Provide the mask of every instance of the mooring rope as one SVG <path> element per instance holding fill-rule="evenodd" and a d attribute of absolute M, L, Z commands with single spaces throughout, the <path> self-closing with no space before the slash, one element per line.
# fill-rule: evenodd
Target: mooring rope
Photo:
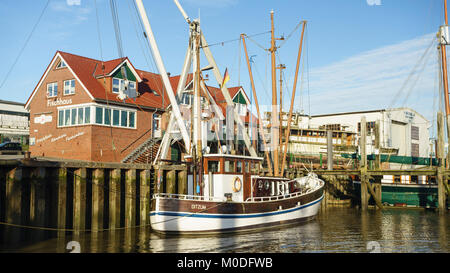
<path fill-rule="evenodd" d="M 128 227 L 110 228 L 104 229 L 77 229 L 57 228 L 45 227 L 26 225 L 16 224 L 5 222 L 1 222 L 0 220 L 0 225 L 2 225 L 21 228 L 34 229 L 52 231 L 59 231 L 64 232 L 62 231 L 73 232 L 98 232 L 109 231 L 122 230 L 134 228 L 150 226 L 150 224 L 141 225 L 137 225 Z"/>

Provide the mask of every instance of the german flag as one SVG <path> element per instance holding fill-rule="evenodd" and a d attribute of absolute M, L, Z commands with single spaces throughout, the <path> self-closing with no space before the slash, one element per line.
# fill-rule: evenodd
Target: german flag
<path fill-rule="evenodd" d="M 226 69 L 224 74 L 223 81 L 221 87 L 222 89 L 224 85 L 229 81 L 230 77 L 227 69 Z"/>

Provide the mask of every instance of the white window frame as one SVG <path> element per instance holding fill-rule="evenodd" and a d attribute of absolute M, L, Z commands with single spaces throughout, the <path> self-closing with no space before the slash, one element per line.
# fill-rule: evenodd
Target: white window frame
<path fill-rule="evenodd" d="M 238 110 L 239 115 L 242 116 L 246 116 L 247 112 L 247 106 L 246 104 L 236 103 L 236 106 Z"/>
<path fill-rule="evenodd" d="M 57 91 L 58 87 L 58 83 L 57 82 L 53 82 L 51 83 L 47 83 L 47 88 L 46 93 L 47 91 L 47 98 L 52 98 L 57 97 L 58 89 Z M 52 86 L 52 94 L 49 93 L 49 86 Z M 55 87 L 56 85 L 56 89 L 55 91 Z"/>
<path fill-rule="evenodd" d="M 86 103 L 82 104 L 62 106 L 57 108 L 58 118 L 57 128 L 62 128 L 78 126 L 93 125 L 109 127 L 121 128 L 126 129 L 137 129 L 137 110 L 122 107 L 110 106 L 94 103 Z M 82 124 L 78 124 L 78 109 L 77 111 L 76 124 L 71 124 L 72 119 L 71 115 L 74 108 L 83 108 L 83 115 Z M 102 108 L 102 123 L 100 124 L 96 123 L 96 107 Z M 113 125 L 113 113 L 114 109 L 119 111 L 119 125 Z M 122 119 L 121 111 L 127 111 L 127 127 L 121 126 L 122 122 L 121 117 Z M 105 124 L 106 111 L 104 110 L 107 108 L 111 109 L 111 114 L 110 119 L 111 125 Z M 69 125 L 65 125 L 65 111 L 69 109 Z M 62 116 L 63 120 L 63 125 L 59 127 L 59 111 L 64 111 Z M 134 126 L 130 128 L 130 113 L 134 113 Z M 86 107 L 90 107 L 89 114 L 89 123 L 85 123 L 86 117 Z"/>
<path fill-rule="evenodd" d="M 70 79 L 72 80 L 65 80 L 63 84 L 63 91 L 64 89 L 63 94 L 66 95 L 71 95 L 75 94 L 75 86 L 76 84 L 75 79 Z M 67 89 L 66 88 L 66 82 L 69 82 L 69 85 Z M 72 82 L 74 83 L 72 87 Z"/>
<path fill-rule="evenodd" d="M 67 66 L 67 65 L 63 60 L 59 60 L 61 61 L 57 64 L 56 69 L 66 68 Z"/>
<path fill-rule="evenodd" d="M 114 77 L 112 79 L 112 84 L 111 82 L 112 90 L 111 88 L 112 93 L 118 94 L 123 87 L 125 81 L 126 80 Z M 136 86 L 137 86 L 135 81 L 128 80 L 129 84 L 129 88 L 136 91 Z M 119 81 L 118 85 L 116 85 L 114 84 L 114 80 L 118 80 Z M 116 92 L 114 89 L 116 86 L 118 89 Z M 134 85 L 134 88 L 131 88 L 131 85 Z"/>

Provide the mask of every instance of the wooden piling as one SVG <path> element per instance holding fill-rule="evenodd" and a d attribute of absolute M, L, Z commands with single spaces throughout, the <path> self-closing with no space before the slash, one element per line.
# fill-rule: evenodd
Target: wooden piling
<path fill-rule="evenodd" d="M 366 210 L 368 207 L 368 199 L 369 201 L 368 191 L 367 187 L 369 182 L 368 180 L 367 169 L 367 165 L 366 142 L 366 134 L 367 136 L 366 129 L 367 131 L 366 122 L 366 118 L 364 115 L 362 118 L 361 116 L 360 131 L 360 149 L 361 159 L 360 163 L 361 179 L 361 206 L 362 210 Z"/>
<path fill-rule="evenodd" d="M 150 170 L 142 170 L 140 173 L 140 225 L 147 225 L 151 222 L 149 220 L 150 206 Z"/>
<path fill-rule="evenodd" d="M 176 193 L 175 188 L 176 190 L 176 170 L 171 170 L 167 172 L 166 179 L 166 192 L 169 193 Z"/>
<path fill-rule="evenodd" d="M 46 215 L 46 188 L 47 184 L 45 180 L 46 176 L 46 169 L 42 167 L 32 169 L 30 177 L 30 196 L 29 194 L 30 202 L 30 225 L 37 227 L 46 227 L 46 220 L 48 220 L 48 215 Z M 45 234 L 43 230 L 36 230 L 33 236 L 33 240 L 42 240 Z"/>
<path fill-rule="evenodd" d="M 24 198 L 26 198 L 24 188 L 24 181 L 26 174 L 23 168 L 17 167 L 7 172 L 6 183 L 6 195 L 5 214 L 6 222 L 12 224 L 26 224 L 27 220 L 25 215 L 29 215 L 24 207 Z M 20 241 L 20 230 L 16 228 L 8 228 L 5 235 L 5 244 L 14 244 Z"/>
<path fill-rule="evenodd" d="M 101 230 L 105 227 L 103 225 L 104 203 L 104 186 L 105 180 L 104 175 L 104 169 L 94 169 L 92 173 L 92 179 L 93 183 L 92 188 L 92 215 L 91 228 L 93 232 Z"/>
<path fill-rule="evenodd" d="M 121 170 L 119 169 L 113 169 L 110 174 L 109 189 L 109 228 L 112 229 L 119 228 L 120 226 L 120 188 Z"/>
<path fill-rule="evenodd" d="M 57 213 L 57 228 L 60 229 L 65 229 L 66 227 L 66 207 L 67 199 L 66 201 L 67 195 L 67 169 L 65 168 L 58 168 L 57 173 L 58 173 L 57 186 L 57 196 L 58 200 L 57 202 L 58 206 Z"/>
<path fill-rule="evenodd" d="M 437 156 L 440 162 L 437 168 L 438 195 L 438 206 L 439 212 L 445 212 L 447 209 L 446 203 L 446 199 L 447 195 L 444 183 L 444 173 L 445 169 L 444 158 L 445 151 L 444 142 L 444 115 L 440 110 L 437 114 L 437 131 L 438 135 L 437 150 Z"/>
<path fill-rule="evenodd" d="M 125 180 L 125 227 L 131 227 L 136 225 L 136 173 L 136 169 L 131 169 L 126 171 Z"/>
<path fill-rule="evenodd" d="M 80 168 L 74 171 L 74 195 L 73 218 L 73 229 L 80 231 L 86 229 L 86 183 L 87 172 L 86 168 Z"/>
<path fill-rule="evenodd" d="M 375 137 L 375 168 L 376 170 L 380 170 L 381 168 L 381 158 L 380 139 L 380 122 L 378 119 L 375 123 L 374 133 Z"/>
<path fill-rule="evenodd" d="M 1 222 L 5 222 L 5 216 L 6 210 L 5 212 L 6 202 L 6 171 L 4 168 L 0 168 L 0 220 Z M 1 236 L 0 238 L 1 240 Z"/>
<path fill-rule="evenodd" d="M 327 169 L 329 170 L 333 170 L 333 143 L 332 132 L 331 130 L 327 130 Z"/>
<path fill-rule="evenodd" d="M 178 174 L 178 194 L 187 194 L 187 172 L 185 169 L 184 171 L 180 171 Z"/>

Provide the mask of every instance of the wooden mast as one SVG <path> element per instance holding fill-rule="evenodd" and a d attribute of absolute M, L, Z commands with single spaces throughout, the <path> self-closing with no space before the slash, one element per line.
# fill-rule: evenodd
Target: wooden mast
<path fill-rule="evenodd" d="M 279 104 L 280 104 L 279 107 L 279 147 L 281 147 L 282 143 L 282 129 L 283 125 L 282 120 L 283 114 L 282 105 L 283 101 L 282 84 L 282 70 L 286 68 L 287 67 L 283 64 L 281 64 L 275 68 L 280 70 L 280 76 L 279 74 L 280 79 L 279 80 L 280 84 L 279 89 L 279 97 L 280 95 Z"/>
<path fill-rule="evenodd" d="M 286 162 L 287 146 L 287 144 L 289 140 L 292 115 L 293 108 L 295 97 L 297 83 L 299 67 L 301 58 L 302 47 L 303 41 L 304 32 L 306 24 L 306 21 L 303 21 L 302 31 L 301 36 L 299 48 L 299 51 L 297 59 L 296 69 L 292 95 L 291 102 L 288 119 L 287 124 L 287 128 L 285 132 L 285 140 L 283 150 L 284 150 L 281 168 L 281 175 L 283 175 Z"/>
<path fill-rule="evenodd" d="M 275 72 L 276 64 L 275 53 L 277 48 L 275 44 L 274 27 L 274 20 L 273 22 L 274 11 L 272 10 L 270 14 L 271 18 L 271 47 L 269 50 L 271 53 L 271 64 L 272 86 L 272 109 L 271 118 L 272 122 L 271 127 L 271 141 L 272 151 L 274 166 L 274 176 L 279 176 L 279 153 L 278 155 L 279 147 L 278 143 L 279 133 L 278 114 L 277 107 L 277 103 L 276 76 L 276 70 Z"/>
<path fill-rule="evenodd" d="M 444 92 L 445 104 L 445 108 L 447 117 L 447 119 L 450 114 L 450 106 L 449 99 L 448 86 L 447 65 L 446 51 L 445 44 L 441 44 L 441 53 L 442 61 L 443 81 Z M 445 0 L 444 0 L 445 20 L 445 25 L 448 25 L 447 4 L 447 1 Z"/>
<path fill-rule="evenodd" d="M 241 38 L 243 42 L 244 51 L 245 51 L 247 65 L 248 67 L 249 75 L 251 83 L 253 96 L 255 101 L 256 110 L 257 110 L 258 125 L 259 133 L 261 134 L 263 142 L 264 147 L 264 151 L 268 165 L 269 171 L 269 175 L 273 175 L 272 164 L 270 160 L 270 157 L 267 149 L 266 142 L 261 115 L 260 114 L 259 105 L 257 97 L 251 68 L 249 60 L 248 55 L 245 39 L 245 35 L 241 33 Z"/>

